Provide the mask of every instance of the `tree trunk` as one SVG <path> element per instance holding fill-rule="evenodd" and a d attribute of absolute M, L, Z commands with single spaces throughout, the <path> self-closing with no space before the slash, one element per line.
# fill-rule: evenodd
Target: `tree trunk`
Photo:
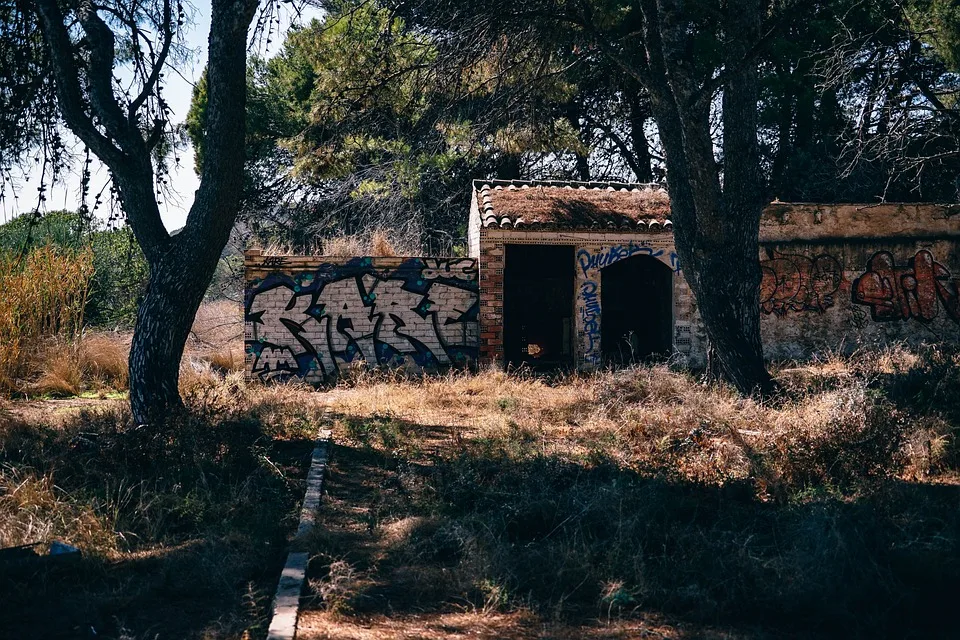
<path fill-rule="evenodd" d="M 136 325 L 129 358 L 129 382 L 131 407 L 136 424 L 148 424 L 182 409 L 183 405 L 179 392 L 179 374 L 181 361 L 192 324 L 216 265 L 216 260 L 204 260 L 202 264 L 189 260 L 178 251 L 171 251 L 160 260 L 150 266 L 150 277 L 145 295 L 138 309 Z"/>
<path fill-rule="evenodd" d="M 705 327 L 709 343 L 708 368 L 711 375 L 728 380 L 744 393 L 769 393 L 775 388 L 764 363 L 760 337 L 759 288 L 761 277 L 755 238 L 741 237 L 737 240 L 726 242 L 723 249 L 695 250 L 697 267 L 683 270 L 698 302 L 698 308 Z"/>
<path fill-rule="evenodd" d="M 147 423 L 183 406 L 178 391 L 179 367 L 188 335 L 236 219 L 243 182 L 246 88 L 246 34 L 257 4 L 256 0 L 213 0 L 209 43 L 208 84 L 209 94 L 205 134 L 210 141 L 206 149 L 202 178 L 184 228 L 155 251 L 147 254 L 150 267 L 150 278 L 146 295 L 139 309 L 129 363 L 132 414 L 138 423 Z M 133 194 L 120 183 L 127 210 L 134 210 L 147 199 Z"/>
<path fill-rule="evenodd" d="M 756 62 L 749 58 L 750 45 L 758 38 L 761 9 L 759 0 L 726 5 L 724 20 L 726 62 L 722 87 L 723 133 L 722 181 L 714 153 L 710 119 L 710 96 L 691 73 L 685 56 L 689 43 L 689 26 L 681 1 L 642 2 L 645 21 L 645 44 L 649 68 L 645 83 L 664 149 L 676 247 L 685 277 L 693 292 L 710 342 L 714 365 L 744 394 L 772 392 L 774 386 L 763 359 L 760 337 L 759 288 L 761 278 L 758 239 L 763 194 L 758 153 L 758 79 Z"/>

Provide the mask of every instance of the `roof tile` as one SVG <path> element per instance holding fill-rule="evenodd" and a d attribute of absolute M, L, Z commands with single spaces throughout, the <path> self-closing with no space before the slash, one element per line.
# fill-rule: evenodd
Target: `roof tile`
<path fill-rule="evenodd" d="M 492 227 L 536 230 L 540 228 L 575 230 L 601 229 L 627 231 L 655 232 L 672 230 L 669 199 L 665 189 L 658 185 L 621 183 L 587 183 L 548 181 L 513 181 L 492 180 L 475 182 L 474 186 L 482 227 Z"/>

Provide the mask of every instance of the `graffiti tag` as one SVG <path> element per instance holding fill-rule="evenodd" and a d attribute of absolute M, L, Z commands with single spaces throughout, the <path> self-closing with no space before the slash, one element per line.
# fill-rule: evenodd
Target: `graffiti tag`
<path fill-rule="evenodd" d="M 638 245 L 631 241 L 627 244 L 616 245 L 593 253 L 585 249 L 580 249 L 577 253 L 577 261 L 585 277 L 591 269 L 601 269 L 623 259 L 636 255 L 648 255 L 652 257 L 658 257 L 664 254 L 663 249 L 655 249 L 649 246 Z"/>
<path fill-rule="evenodd" d="M 800 312 L 809 311 L 822 313 L 835 305 L 835 296 L 843 280 L 843 268 L 836 259 L 828 255 L 819 255 L 812 257 L 800 255 L 782 254 L 775 252 L 773 258 L 761 262 L 762 279 L 760 287 L 761 310 L 765 313 L 781 316 L 791 311 Z"/>
<path fill-rule="evenodd" d="M 425 266 L 422 272 L 422 278 L 429 280 L 434 280 L 438 278 L 448 278 L 460 280 L 471 280 L 476 279 L 476 263 L 473 259 L 445 260 L 428 259 L 424 260 Z"/>
<path fill-rule="evenodd" d="M 585 337 L 584 354 L 584 360 L 594 364 L 600 361 L 600 325 L 601 311 L 597 283 L 593 281 L 585 281 L 581 286 L 580 296 L 583 303 L 581 311 L 581 319 Z"/>
<path fill-rule="evenodd" d="M 265 256 L 263 259 L 263 266 L 269 268 L 279 268 L 283 267 L 286 263 L 286 256 L 281 256 L 276 255 L 274 256 Z"/>
<path fill-rule="evenodd" d="M 953 278 L 947 268 L 936 261 L 930 251 L 923 249 L 910 258 L 906 266 L 896 266 L 894 256 L 888 251 L 877 252 L 868 262 L 866 272 L 855 281 L 852 289 L 854 303 L 869 306 L 874 321 L 906 320 L 912 318 L 928 321 L 938 317 L 941 304 L 953 321 L 960 323 L 960 278 Z"/>

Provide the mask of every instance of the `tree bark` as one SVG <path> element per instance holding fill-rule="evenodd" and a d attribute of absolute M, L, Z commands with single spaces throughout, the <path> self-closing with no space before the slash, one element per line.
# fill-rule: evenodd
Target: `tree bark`
<path fill-rule="evenodd" d="M 712 97 L 688 55 L 690 35 L 682 1 L 676 0 L 642 1 L 647 68 L 638 77 L 650 93 L 651 105 L 664 149 L 675 241 L 683 272 L 695 296 L 716 363 L 741 393 L 770 392 L 775 386 L 764 364 L 760 334 L 759 292 L 760 278 L 758 237 L 763 195 L 758 156 L 758 86 L 756 61 L 749 59 L 750 46 L 758 40 L 761 11 L 759 0 L 745 0 L 735 6 L 729 2 L 724 13 L 724 54 L 722 107 L 724 124 L 722 181 L 710 133 L 710 104 Z"/>
<path fill-rule="evenodd" d="M 205 139 L 210 141 L 205 150 L 204 172 L 185 226 L 171 241 L 167 250 L 149 260 L 150 276 L 147 291 L 139 309 L 129 360 L 131 410 L 137 423 L 147 423 L 183 407 L 179 392 L 179 369 L 189 331 L 237 217 L 242 189 L 245 135 L 246 74 L 246 34 L 257 4 L 255 0 L 213 0 L 207 76 L 209 97 Z M 126 192 L 120 184 L 125 207 L 140 204 Z"/>
<path fill-rule="evenodd" d="M 134 416 L 139 425 L 151 423 L 183 408 L 179 390 L 179 370 L 186 342 L 195 316 L 212 273 L 208 268 L 203 273 L 172 252 L 169 256 L 150 265 L 150 277 L 146 292 L 138 309 L 136 327 L 129 357 L 130 401 Z"/>

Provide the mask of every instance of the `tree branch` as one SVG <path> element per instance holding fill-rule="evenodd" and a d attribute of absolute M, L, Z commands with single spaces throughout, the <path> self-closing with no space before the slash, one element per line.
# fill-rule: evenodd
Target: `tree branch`
<path fill-rule="evenodd" d="M 160 52 L 155 61 L 150 74 L 145 82 L 141 92 L 131 103 L 128 109 L 128 121 L 135 125 L 137 112 L 153 91 L 158 81 L 171 47 L 174 35 L 172 27 L 172 12 L 170 0 L 164 0 L 163 13 L 163 41 Z"/>
<path fill-rule="evenodd" d="M 129 147 L 131 132 L 113 92 L 113 68 L 115 60 L 114 35 L 112 31 L 97 14 L 90 0 L 83 0 L 80 5 L 78 14 L 90 51 L 90 59 L 87 74 L 91 104 L 93 111 L 111 137 L 118 142 L 121 148 L 129 154 L 134 150 Z"/>
<path fill-rule="evenodd" d="M 42 32 L 50 54 L 55 82 L 58 102 L 65 121 L 72 131 L 109 166 L 122 164 L 125 154 L 98 130 L 85 110 L 85 102 L 79 80 L 80 70 L 73 53 L 63 16 L 55 0 L 37 0 L 37 8 Z"/>

